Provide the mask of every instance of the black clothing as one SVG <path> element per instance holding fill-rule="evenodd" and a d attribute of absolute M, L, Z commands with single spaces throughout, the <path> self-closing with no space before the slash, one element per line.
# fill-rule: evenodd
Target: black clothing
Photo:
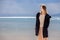
<path fill-rule="evenodd" d="M 48 37 L 48 28 L 50 21 L 51 16 L 48 14 L 46 14 L 45 17 L 43 27 L 43 37 Z M 36 15 L 36 24 L 35 31 L 35 35 L 38 36 L 40 25 L 39 17 L 41 13 L 38 12 Z"/>

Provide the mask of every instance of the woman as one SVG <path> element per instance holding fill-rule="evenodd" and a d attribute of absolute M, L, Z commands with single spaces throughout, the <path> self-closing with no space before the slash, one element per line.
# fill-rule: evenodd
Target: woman
<path fill-rule="evenodd" d="M 35 31 L 36 33 L 35 34 L 38 38 L 38 40 L 48 40 L 48 28 L 50 21 L 51 16 L 48 14 L 47 15 L 47 10 L 45 5 L 42 5 L 41 7 L 41 11 L 36 14 L 36 24 Z"/>

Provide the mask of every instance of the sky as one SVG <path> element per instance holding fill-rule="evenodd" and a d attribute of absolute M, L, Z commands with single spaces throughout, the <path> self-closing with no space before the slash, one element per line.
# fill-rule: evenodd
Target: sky
<path fill-rule="evenodd" d="M 37 12 L 41 11 L 40 10 L 40 6 L 41 4 L 45 4 L 47 8 L 49 14 L 51 15 L 60 14 L 60 0 L 0 0 L 0 17 L 3 16 L 1 17 L 6 16 L 35 16 Z"/>

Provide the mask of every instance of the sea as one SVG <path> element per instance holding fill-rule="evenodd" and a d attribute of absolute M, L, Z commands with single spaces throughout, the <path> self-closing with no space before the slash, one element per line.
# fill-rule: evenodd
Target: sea
<path fill-rule="evenodd" d="M 34 18 L 0 18 L 0 40 L 37 40 L 37 36 L 35 35 L 35 31 L 36 19 Z M 60 20 L 52 20 L 51 18 L 50 23 L 48 29 L 48 40 L 60 40 Z"/>

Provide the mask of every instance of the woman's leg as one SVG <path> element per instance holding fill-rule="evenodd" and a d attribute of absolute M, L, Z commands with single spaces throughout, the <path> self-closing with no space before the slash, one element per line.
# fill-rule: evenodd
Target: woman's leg
<path fill-rule="evenodd" d="M 43 38 L 43 40 L 48 40 L 48 36 L 47 38 Z"/>
<path fill-rule="evenodd" d="M 43 32 L 43 28 L 41 26 L 40 28 L 38 38 L 38 40 L 43 40 L 43 34 L 42 36 Z"/>

